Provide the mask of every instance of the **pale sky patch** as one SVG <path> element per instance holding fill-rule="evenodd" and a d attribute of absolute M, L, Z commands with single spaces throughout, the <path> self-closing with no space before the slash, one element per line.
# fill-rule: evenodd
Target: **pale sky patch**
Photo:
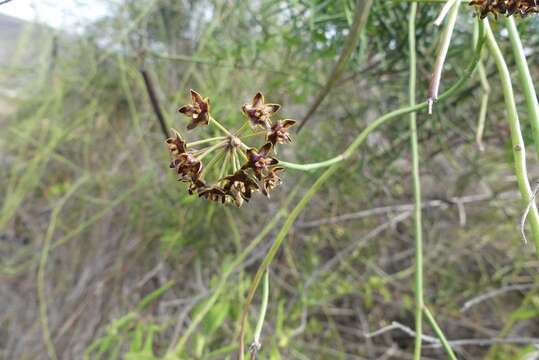
<path fill-rule="evenodd" d="M 45 23 L 55 28 L 67 30 L 75 30 L 82 25 L 106 15 L 109 9 L 108 5 L 112 1 L 100 0 L 11 0 L 13 1 L 0 6 L 0 13 L 25 20 L 32 21 L 34 20 Z"/>

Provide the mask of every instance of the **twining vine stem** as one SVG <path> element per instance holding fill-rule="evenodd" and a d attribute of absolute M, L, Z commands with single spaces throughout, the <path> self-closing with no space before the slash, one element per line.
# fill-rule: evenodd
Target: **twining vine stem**
<path fill-rule="evenodd" d="M 324 167 L 328 167 L 309 189 L 290 213 L 259 267 L 251 283 L 240 321 L 240 327 L 238 336 L 240 345 L 239 354 L 239 359 L 243 360 L 245 352 L 245 328 L 249 307 L 252 301 L 257 288 L 266 269 L 272 261 L 282 243 L 296 219 L 310 200 L 327 180 L 329 180 L 334 173 L 339 167 L 343 160 L 350 158 L 354 153 L 374 130 L 392 120 L 399 118 L 410 113 L 428 108 L 428 102 L 426 101 L 416 105 L 404 107 L 386 114 L 378 118 L 365 128 L 348 147 L 344 152 L 334 158 L 321 163 L 307 164 L 297 164 L 280 162 L 281 165 L 300 170 L 311 170 Z M 476 48 L 472 61 L 460 79 L 449 89 L 439 97 L 439 101 L 445 100 L 458 92 L 471 76 L 476 67 L 480 57 L 485 38 L 481 36 Z"/>

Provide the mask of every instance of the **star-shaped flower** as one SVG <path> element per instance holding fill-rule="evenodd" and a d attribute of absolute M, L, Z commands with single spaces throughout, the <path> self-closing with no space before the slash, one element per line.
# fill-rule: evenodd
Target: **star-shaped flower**
<path fill-rule="evenodd" d="M 181 180 L 190 181 L 194 178 L 198 178 L 198 177 L 201 172 L 203 167 L 202 162 L 198 159 L 191 153 L 182 153 L 173 160 L 170 165 L 171 168 L 175 168 Z"/>
<path fill-rule="evenodd" d="M 251 104 L 244 104 L 242 107 L 243 112 L 248 118 L 253 128 L 257 126 L 261 126 L 267 129 L 271 128 L 271 122 L 270 117 L 279 110 L 281 106 L 278 104 L 264 104 L 264 97 L 262 93 L 258 92 L 254 97 Z"/>
<path fill-rule="evenodd" d="M 248 158 L 247 162 L 244 166 L 243 164 L 242 171 L 248 168 L 252 169 L 257 179 L 262 180 L 263 172 L 267 170 L 270 166 L 278 164 L 278 160 L 274 158 L 269 156 L 272 146 L 272 145 L 269 141 L 257 151 L 256 149 L 252 148 L 247 150 L 246 153 Z"/>
<path fill-rule="evenodd" d="M 223 178 L 224 183 L 223 190 L 232 196 L 235 204 L 239 207 L 241 206 L 244 200 L 248 202 L 250 199 L 253 192 L 258 190 L 259 188 L 258 184 L 243 170 L 240 169 L 230 176 Z"/>
<path fill-rule="evenodd" d="M 270 130 L 266 136 L 266 140 L 272 144 L 275 147 L 276 144 L 280 144 L 289 143 L 293 141 L 288 132 L 288 129 L 294 125 L 297 121 L 290 119 L 285 119 L 283 120 L 279 120 L 276 124 L 272 125 Z"/>
<path fill-rule="evenodd" d="M 262 183 L 262 192 L 265 196 L 269 198 L 270 197 L 269 192 L 274 190 L 276 188 L 282 183 L 281 178 L 277 174 L 285 170 L 284 169 L 283 167 L 275 167 L 270 170 L 270 172 L 263 178 Z"/>
<path fill-rule="evenodd" d="M 174 138 L 168 138 L 166 141 L 168 147 L 170 152 L 173 156 L 177 156 L 187 151 L 187 149 L 185 141 L 183 141 L 178 133 L 176 133 L 176 137 Z"/>
<path fill-rule="evenodd" d="M 187 125 L 187 129 L 191 130 L 201 125 L 208 125 L 210 117 L 210 102 L 208 98 L 204 98 L 197 92 L 191 89 L 190 91 L 192 100 L 193 103 L 185 105 L 178 109 L 178 113 L 179 112 L 191 118 L 191 123 Z"/>

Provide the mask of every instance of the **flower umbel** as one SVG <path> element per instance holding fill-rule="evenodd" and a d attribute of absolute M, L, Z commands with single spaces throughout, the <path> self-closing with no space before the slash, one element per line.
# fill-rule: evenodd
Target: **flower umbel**
<path fill-rule="evenodd" d="M 247 118 L 246 122 L 235 131 L 228 130 L 209 114 L 209 100 L 191 89 L 192 104 L 181 107 L 178 111 L 192 118 L 192 122 L 186 127 L 190 130 L 200 125 L 211 125 L 222 132 L 222 136 L 212 137 L 187 143 L 174 128 L 175 136 L 166 140 L 171 157 L 170 167 L 175 169 L 180 181 L 188 183 L 188 194 L 196 194 L 201 198 L 225 204 L 232 203 L 239 207 L 250 200 L 255 192 L 260 191 L 269 198 L 269 192 L 274 190 L 282 181 L 278 175 L 285 168 L 275 166 L 280 162 L 275 156 L 276 146 L 292 142 L 287 130 L 296 123 L 292 119 L 279 120 L 272 125 L 271 115 L 280 109 L 279 104 L 265 104 L 263 95 L 259 92 L 254 96 L 252 104 L 245 104 L 242 109 Z M 246 144 L 255 141 L 261 141 L 263 146 L 257 147 Z M 266 131 L 255 131 L 256 126 L 262 126 Z M 251 134 L 247 131 L 251 124 Z"/>
<path fill-rule="evenodd" d="M 279 110 L 281 106 L 277 104 L 265 104 L 264 100 L 264 96 L 260 91 L 254 96 L 251 104 L 244 104 L 242 108 L 243 112 L 249 120 L 253 128 L 260 126 L 269 129 L 271 125 L 271 116 Z"/>
<path fill-rule="evenodd" d="M 191 118 L 191 123 L 187 124 L 187 129 L 190 130 L 202 125 L 208 125 L 210 117 L 210 103 L 208 98 L 204 98 L 197 92 L 191 89 L 190 91 L 192 100 L 192 103 L 182 106 L 177 111 Z"/>

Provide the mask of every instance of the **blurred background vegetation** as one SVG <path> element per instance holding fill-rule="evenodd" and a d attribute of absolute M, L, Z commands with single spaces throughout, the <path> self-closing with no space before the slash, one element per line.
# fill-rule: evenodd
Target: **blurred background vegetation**
<path fill-rule="evenodd" d="M 241 209 L 218 205 L 190 196 L 168 167 L 169 156 L 140 70 L 146 71 L 151 77 L 167 126 L 184 130 L 188 121 L 175 111 L 188 101 L 189 87 L 211 98 L 213 116 L 232 128 L 242 121 L 241 108 L 260 89 L 268 101 L 283 104 L 281 115 L 300 120 L 323 87 L 345 43 L 354 15 L 354 0 L 249 1 L 193 0 L 127 0 L 108 3 L 107 14 L 75 32 L 2 16 L 0 22 L 0 80 L 0 355 L 6 359 L 156 359 L 235 359 L 239 318 L 251 279 L 288 212 L 321 173 L 286 170 L 283 184 L 268 202 L 259 195 Z M 268 311 L 262 333 L 260 359 L 411 359 L 414 337 L 398 328 L 373 337 L 365 336 L 393 322 L 414 329 L 412 192 L 408 116 L 375 131 L 349 162 L 326 183 L 301 214 L 272 265 Z M 539 338 L 539 267 L 533 244 L 523 245 L 518 226 L 524 208 L 520 200 L 513 170 L 508 128 L 499 81 L 492 58 L 484 57 L 484 64 L 491 88 L 482 152 L 475 141 L 483 88 L 476 73 L 459 94 L 435 106 L 433 117 L 421 111 L 418 117 L 424 208 L 425 266 L 425 297 L 449 340 L 472 340 L 454 345 L 460 359 L 535 359 L 538 351 L 530 338 Z M 366 26 L 342 76 L 304 129 L 279 154 L 283 160 L 300 163 L 322 161 L 342 152 L 360 131 L 376 117 L 408 104 L 408 58 L 407 36 L 409 1 L 375 1 Z M 418 100 L 424 101 L 441 31 L 432 24 L 442 5 L 438 2 L 420 2 L 417 16 Z M 473 57 L 473 10 L 463 4 L 445 66 L 442 91 L 457 80 Z M 534 79 L 539 79 L 539 19 L 518 20 Z M 492 23 L 511 70 L 515 65 L 502 24 Z M 425 342 L 423 359 L 446 359 L 440 345 Z M 250 342 L 261 300 L 258 293 L 251 308 L 247 337 Z M 529 151 L 529 178 L 539 178 L 536 155 Z M 192 140 L 214 130 L 198 129 L 185 134 Z M 521 112 L 526 140 L 532 139 L 525 111 Z M 472 341 L 498 338 L 521 339 L 508 343 Z M 428 325 L 424 334 L 434 335 Z"/>

